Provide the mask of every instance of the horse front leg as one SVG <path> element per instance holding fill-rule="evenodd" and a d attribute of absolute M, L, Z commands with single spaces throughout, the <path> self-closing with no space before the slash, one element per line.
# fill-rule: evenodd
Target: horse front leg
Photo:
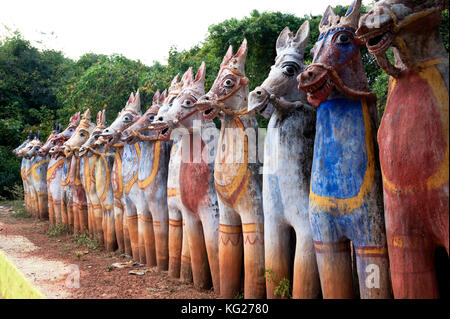
<path fill-rule="evenodd" d="M 204 211 L 201 215 L 201 219 L 203 228 L 204 240 L 206 247 L 210 271 L 214 290 L 217 295 L 220 295 L 220 283 L 219 250 L 218 233 L 219 235 L 219 215 L 218 208 L 205 207 Z"/>
<path fill-rule="evenodd" d="M 114 202 L 114 225 L 117 243 L 118 245 L 118 249 L 121 253 L 122 252 L 124 251 L 124 247 L 123 226 L 123 207 L 121 201 L 115 197 Z"/>
<path fill-rule="evenodd" d="M 207 289 L 211 288 L 211 277 L 208 262 L 207 254 L 201 221 L 191 212 L 184 208 L 183 219 L 186 223 L 187 234 L 189 239 L 189 247 L 194 285 L 196 288 Z"/>
<path fill-rule="evenodd" d="M 219 241 L 219 258 L 220 280 L 220 286 L 221 298 L 229 299 L 234 298 L 240 293 L 241 287 L 241 272 L 243 251 L 242 232 L 241 220 L 239 216 L 231 207 L 227 206 L 218 198 L 220 208 Z"/>
<path fill-rule="evenodd" d="M 192 283 L 193 281 L 192 265 L 191 261 L 190 248 L 188 232 L 186 225 L 186 223 L 184 219 L 182 219 L 182 244 L 181 259 L 180 280 L 185 283 Z"/>
<path fill-rule="evenodd" d="M 183 234 L 183 225 L 181 213 L 175 206 L 170 203 L 169 204 L 168 212 L 169 216 L 169 256 L 168 275 L 173 278 L 180 278 L 181 261 L 181 257 Z"/>
<path fill-rule="evenodd" d="M 159 271 L 164 271 L 168 270 L 169 254 L 169 237 L 169 232 L 168 211 L 166 197 L 153 201 L 149 201 L 148 204 L 150 210 L 153 217 L 153 225 L 155 241 L 156 256 L 156 260 L 157 266 Z"/>

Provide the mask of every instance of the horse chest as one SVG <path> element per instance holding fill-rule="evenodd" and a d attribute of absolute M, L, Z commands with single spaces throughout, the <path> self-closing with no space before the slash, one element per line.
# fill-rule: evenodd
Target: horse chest
<path fill-rule="evenodd" d="M 125 145 L 122 160 L 122 174 L 124 190 L 127 195 L 136 181 L 137 181 L 138 177 L 139 164 L 141 152 L 141 143 L 137 143 L 133 145 Z"/>
<path fill-rule="evenodd" d="M 239 118 L 235 118 L 228 122 L 225 128 L 221 131 L 218 144 L 218 150 L 216 156 L 214 168 L 214 179 L 217 193 L 223 202 L 232 207 L 236 205 L 247 186 L 250 175 L 250 171 L 248 165 L 248 138 L 245 133 L 245 128 Z"/>
<path fill-rule="evenodd" d="M 193 153 L 193 144 L 191 138 L 190 149 L 190 160 L 187 162 L 182 161 L 180 167 L 179 183 L 180 187 L 180 195 L 182 203 L 191 211 L 196 214 L 198 213 L 198 207 L 204 203 L 208 194 L 209 186 L 211 179 L 209 165 L 201 159 L 198 163 L 193 161 L 194 154 Z M 201 143 L 202 151 L 205 145 L 202 140 Z"/>
<path fill-rule="evenodd" d="M 374 152 L 371 131 L 371 124 L 367 107 L 364 101 L 344 99 L 337 99 L 324 102 L 320 105 L 317 115 L 313 162 L 311 176 L 311 201 L 326 210 L 337 209 L 341 214 L 343 210 L 349 212 L 363 204 L 365 194 L 369 191 L 373 183 L 375 166 Z M 336 208 L 336 201 L 344 201 L 340 207 Z"/>
<path fill-rule="evenodd" d="M 448 160 L 449 156 L 448 135 L 449 120 L 448 109 L 448 91 L 440 73 L 432 66 L 419 73 L 405 72 L 396 80 L 391 80 L 390 91 L 385 112 L 378 133 L 378 138 L 380 150 L 380 159 L 385 189 L 394 192 L 415 193 L 419 191 L 435 189 L 448 182 Z"/>
<path fill-rule="evenodd" d="M 144 146 L 141 159 L 140 159 L 138 176 L 138 184 L 140 189 L 144 189 L 150 186 L 154 182 L 159 170 L 162 148 L 162 141 L 156 141 Z"/>

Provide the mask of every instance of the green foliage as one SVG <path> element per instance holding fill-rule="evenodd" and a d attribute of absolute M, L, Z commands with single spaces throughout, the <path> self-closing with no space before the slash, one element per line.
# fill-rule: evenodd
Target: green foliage
<path fill-rule="evenodd" d="M 290 283 L 289 279 L 285 278 L 283 278 L 279 280 L 278 284 L 275 288 L 274 293 L 275 296 L 278 296 L 282 298 L 287 298 L 291 296 L 290 291 Z M 265 271 L 264 278 L 266 278 L 267 282 L 270 283 L 276 283 L 276 279 L 277 275 L 272 269 L 266 269 Z"/>
<path fill-rule="evenodd" d="M 49 230 L 47 231 L 47 235 L 50 237 L 56 237 L 69 234 L 69 227 L 66 225 L 62 225 L 51 225 L 49 226 Z"/>
<path fill-rule="evenodd" d="M 88 233 L 86 231 L 86 233 L 78 235 L 73 235 L 72 240 L 77 246 L 78 247 L 83 247 L 95 250 L 96 249 L 99 247 L 99 243 L 97 239 L 95 238 L 90 238 Z"/>

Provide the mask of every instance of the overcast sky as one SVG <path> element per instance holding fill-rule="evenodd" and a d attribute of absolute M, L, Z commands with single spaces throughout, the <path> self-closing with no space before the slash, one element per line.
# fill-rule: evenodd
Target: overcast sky
<path fill-rule="evenodd" d="M 232 17 L 241 18 L 248 16 L 253 9 L 260 11 L 277 11 L 294 14 L 300 17 L 306 14 L 322 14 L 328 5 L 334 6 L 338 4 L 349 5 L 352 0 L 190 0 L 160 0 L 156 1 L 132 0 L 110 0 L 106 1 L 92 0 L 0 0 L 0 39 L 7 34 L 5 26 L 13 30 L 19 30 L 26 39 L 39 48 L 61 50 L 66 56 L 75 59 L 87 52 L 106 54 L 120 53 L 131 59 L 139 60 L 150 66 L 155 59 L 165 65 L 170 47 L 174 45 L 179 49 L 187 49 L 201 42 L 207 34 L 208 26 Z M 369 4 L 367 0 L 363 4 Z"/>

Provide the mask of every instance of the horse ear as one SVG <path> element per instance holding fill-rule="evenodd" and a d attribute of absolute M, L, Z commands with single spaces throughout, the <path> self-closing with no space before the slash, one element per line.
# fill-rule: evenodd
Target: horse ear
<path fill-rule="evenodd" d="M 160 99 L 160 93 L 159 88 L 155 93 L 153 97 L 153 104 L 158 104 Z"/>
<path fill-rule="evenodd" d="M 203 60 L 198 70 L 195 78 L 195 82 L 204 81 L 206 74 L 206 65 L 204 61 Z"/>
<path fill-rule="evenodd" d="M 319 30 L 321 33 L 327 28 L 328 28 L 331 22 L 331 18 L 336 16 L 331 6 L 328 6 L 323 15 L 322 19 L 319 24 Z"/>
<path fill-rule="evenodd" d="M 230 45 L 227 51 L 227 53 L 226 53 L 220 66 L 223 67 L 221 66 L 226 66 L 229 61 L 233 56 L 233 49 L 231 45 Z"/>
<path fill-rule="evenodd" d="M 128 100 L 126 104 L 126 106 L 132 103 L 134 99 L 134 94 L 132 91 L 131 93 Z"/>
<path fill-rule="evenodd" d="M 276 43 L 276 49 L 277 55 L 279 54 L 282 49 L 286 48 L 286 47 L 288 43 L 288 39 L 293 37 L 291 36 L 293 36 L 291 31 L 290 31 L 289 27 L 285 27 L 281 32 L 278 37 Z"/>
<path fill-rule="evenodd" d="M 354 0 L 352 4 L 349 7 L 345 15 L 341 20 L 344 24 L 348 25 L 356 29 L 358 28 L 358 21 L 359 23 L 361 4 L 361 0 Z"/>
<path fill-rule="evenodd" d="M 82 119 L 86 121 L 90 121 L 90 116 L 91 116 L 89 107 L 84 113 L 82 117 Z"/>
<path fill-rule="evenodd" d="M 159 104 L 163 104 L 167 96 L 167 90 L 165 89 L 161 94 L 161 96 L 160 94 Z"/>
<path fill-rule="evenodd" d="M 244 59 L 244 63 L 247 56 L 248 49 L 247 40 L 248 39 L 244 38 L 243 42 L 242 42 L 240 47 L 234 56 L 234 58 L 240 59 Z"/>
<path fill-rule="evenodd" d="M 310 30 L 310 24 L 308 20 L 306 20 L 301 26 L 298 30 L 294 39 L 294 43 L 296 43 L 296 46 L 299 53 L 304 54 L 304 52 L 309 40 Z"/>
<path fill-rule="evenodd" d="M 179 78 L 180 74 L 178 73 L 173 79 L 171 83 L 171 87 L 176 85 L 179 81 Z"/>
<path fill-rule="evenodd" d="M 36 137 L 37 140 L 40 140 L 41 134 L 40 130 L 38 130 Z"/>
<path fill-rule="evenodd" d="M 183 86 L 188 85 L 193 81 L 193 72 L 192 67 L 189 67 L 187 71 L 184 74 L 181 81 L 183 84 Z"/>
<path fill-rule="evenodd" d="M 139 89 L 138 89 L 134 98 L 133 103 L 134 101 L 133 105 L 134 103 L 134 108 L 137 112 L 141 112 L 141 103 L 140 98 Z"/>

